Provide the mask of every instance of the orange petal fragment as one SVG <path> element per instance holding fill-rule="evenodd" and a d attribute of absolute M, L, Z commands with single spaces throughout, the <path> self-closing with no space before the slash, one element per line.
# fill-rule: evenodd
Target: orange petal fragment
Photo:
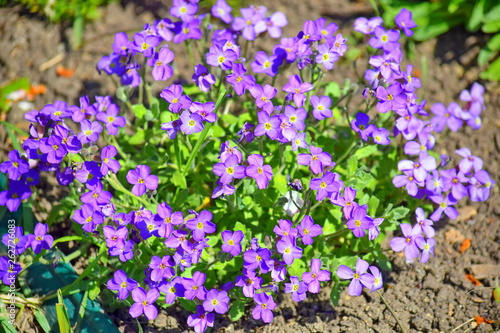
<path fill-rule="evenodd" d="M 475 278 L 472 274 L 465 274 L 465 278 L 476 286 L 482 285 L 481 284 L 481 282 Z"/>
<path fill-rule="evenodd" d="M 460 246 L 459 252 L 462 253 L 466 251 L 471 245 L 471 241 L 473 241 L 470 239 L 467 239 L 463 240 Z"/>
<path fill-rule="evenodd" d="M 494 323 L 494 320 L 489 320 L 481 316 L 474 316 L 474 319 L 478 325 L 481 324 L 490 324 Z"/>
<path fill-rule="evenodd" d="M 67 68 L 61 65 L 58 65 L 56 69 L 56 74 L 59 76 L 69 78 L 73 76 L 76 70 Z"/>

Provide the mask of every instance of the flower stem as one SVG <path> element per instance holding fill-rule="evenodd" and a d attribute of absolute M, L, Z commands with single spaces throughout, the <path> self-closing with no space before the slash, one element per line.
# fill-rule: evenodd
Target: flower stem
<path fill-rule="evenodd" d="M 392 316 L 393 316 L 400 327 L 402 332 L 402 333 L 406 333 L 406 331 L 403 326 L 402 324 L 396 315 L 394 311 L 387 301 L 383 296 L 379 289 L 377 291 L 378 293 L 384 303 L 390 312 Z"/>

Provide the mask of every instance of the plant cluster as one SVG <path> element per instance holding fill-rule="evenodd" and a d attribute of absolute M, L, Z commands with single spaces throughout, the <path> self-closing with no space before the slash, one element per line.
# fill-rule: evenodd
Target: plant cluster
<path fill-rule="evenodd" d="M 488 36 L 488 40 L 478 55 L 477 61 L 480 66 L 484 66 L 487 68 L 479 75 L 483 79 L 492 80 L 496 81 L 500 80 L 500 60 L 497 56 L 500 50 L 500 4 L 495 1 L 489 0 L 448 0 L 432 2 L 422 1 L 417 2 L 405 0 L 381 0 L 380 5 L 384 11 L 383 17 L 385 22 L 389 24 L 403 7 L 409 10 L 414 14 L 415 21 L 420 25 L 415 30 L 413 37 L 416 41 L 422 41 L 431 39 L 447 32 L 457 26 L 464 26 L 468 31 L 473 32 L 480 31 Z"/>
<path fill-rule="evenodd" d="M 15 212 L 24 200 L 33 200 L 41 172 L 53 173 L 59 184 L 71 191 L 51 213 L 47 222 L 37 224 L 33 235 L 16 226 L 15 232 L 16 255 L 31 252 L 39 256 L 57 243 L 73 240 L 94 246 L 104 267 L 89 266 L 94 279 L 89 296 L 92 300 L 99 296 L 128 306 L 131 317 L 156 318 L 159 308 L 178 303 L 192 312 L 186 323 L 199 333 L 214 325 L 215 315 L 228 313 L 232 321 L 240 318 L 249 304 L 254 319 L 272 322 L 276 294 L 288 292 L 297 303 L 320 291 L 321 283 L 330 281 L 334 303 L 343 285 L 350 295 L 360 295 L 364 287 L 374 291 L 383 287 L 382 271 L 391 268 L 380 245 L 387 232 L 401 226 L 403 237 L 394 237 L 390 243 L 393 251 L 404 251 L 407 259 L 425 262 L 433 255 L 433 223 L 444 215 L 456 219 L 456 203 L 465 196 L 476 202 L 487 200 L 493 182 L 482 166 L 482 160 L 465 147 L 455 152 L 462 158 L 458 163 L 447 156 L 438 156 L 433 149 L 442 130 L 455 131 L 465 125 L 480 128 L 484 88 L 477 83 L 460 95 L 462 104 L 435 104 L 427 111 L 415 92 L 422 86 L 411 65 L 402 68 L 401 34 L 411 35 L 414 24 L 410 11 L 403 9 L 395 19 L 398 29 L 386 29 L 380 17 L 356 19 L 355 30 L 366 36 L 368 68 L 357 83 L 323 82 L 328 72 L 341 65 L 349 45 L 335 23 L 328 23 L 324 18 L 306 21 L 295 37 L 281 37 L 281 30 L 288 22 L 282 12 L 268 14 L 265 6 L 242 8 L 236 17 L 224 0 L 218 0 L 209 14 L 198 15 L 197 1 L 174 0 L 169 17 L 147 25 L 130 39 L 124 32 L 116 34 L 112 53 L 100 60 L 96 69 L 120 80 L 116 103 L 111 97 L 81 98 L 78 106 L 58 101 L 27 113 L 25 118 L 31 122 L 29 137 L 0 167 L 10 180 L 7 189 L 0 193 L 0 204 Z M 191 84 L 175 77 L 175 55 L 168 44 L 185 42 L 194 70 Z M 46 226 L 66 218 L 62 211 L 70 211 L 74 234 L 53 240 Z M 270 54 L 260 50 L 254 53 L 255 41 L 268 35 L 279 40 Z M 14 278 L 22 269 L 19 264 L 10 270 L 1 260 L 0 278 Z M 170 81 L 161 91 L 160 98 L 154 97 L 152 85 Z M 416 225 L 409 224 L 408 213 L 416 209 Z M 360 104 L 352 107 L 357 94 Z M 12 239 L 4 235 L 4 245 Z"/>

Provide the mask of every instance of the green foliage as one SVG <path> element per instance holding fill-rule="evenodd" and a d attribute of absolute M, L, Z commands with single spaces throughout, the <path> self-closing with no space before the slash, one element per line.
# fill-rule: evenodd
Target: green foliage
<path fill-rule="evenodd" d="M 500 80 L 500 63 L 499 59 L 493 60 L 499 54 L 500 48 L 500 2 L 493 0 L 446 0 L 433 2 L 429 1 L 389 0 L 380 0 L 380 5 L 384 11 L 383 15 L 384 21 L 388 24 L 393 24 L 395 17 L 403 7 L 411 11 L 413 15 L 413 20 L 419 25 L 414 30 L 414 34 L 412 38 L 417 41 L 424 41 L 436 37 L 445 33 L 455 26 L 461 25 L 471 32 L 481 31 L 487 34 L 491 34 L 490 38 L 487 44 L 481 51 L 477 59 L 479 66 L 488 65 L 487 69 L 481 73 L 481 78 L 496 81 Z"/>

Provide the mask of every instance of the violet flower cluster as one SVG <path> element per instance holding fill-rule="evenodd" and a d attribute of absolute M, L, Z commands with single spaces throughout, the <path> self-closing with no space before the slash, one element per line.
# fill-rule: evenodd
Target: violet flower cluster
<path fill-rule="evenodd" d="M 393 182 L 395 187 L 403 187 L 410 196 L 422 199 L 426 198 L 434 202 L 436 207 L 430 218 L 434 221 L 440 220 L 443 213 L 453 220 L 459 215 L 454 206 L 461 198 L 468 197 L 473 201 L 484 201 L 489 197 L 491 188 L 494 182 L 486 171 L 482 169 L 482 160 L 472 154 L 468 147 L 455 151 L 462 159 L 457 165 L 447 168 L 448 156 L 441 156 L 441 163 L 431 153 L 436 141 L 435 135 L 447 127 L 452 131 L 456 131 L 466 123 L 475 130 L 481 126 L 480 114 L 484 107 L 483 95 L 485 88 L 475 82 L 470 91 L 464 89 L 459 98 L 466 103 L 462 108 L 456 103 L 452 103 L 447 107 L 439 103 L 432 105 L 431 112 L 435 115 L 431 120 L 424 120 L 430 115 L 424 109 L 426 101 L 417 102 L 416 90 L 421 87 L 420 80 L 413 75 L 413 66 L 408 64 L 405 70 L 400 66 L 403 53 L 399 42 L 400 30 L 388 30 L 383 27 L 381 18 L 375 17 L 370 19 L 362 18 L 356 20 L 355 29 L 367 36 L 369 44 L 374 48 L 382 51 L 382 54 L 373 55 L 368 62 L 373 66 L 365 72 L 365 78 L 371 85 L 362 93 L 368 104 L 374 103 L 378 112 L 382 113 L 393 112 L 396 116 L 395 126 L 392 130 L 394 136 L 401 135 L 406 142 L 404 146 L 404 153 L 416 158 L 400 160 L 397 169 L 403 173 L 394 177 Z M 350 125 L 366 142 L 370 137 L 377 143 L 384 144 L 389 143 L 389 130 L 376 128 L 370 121 L 369 115 L 359 112 Z M 409 28 L 416 26 L 412 19 L 411 12 L 404 9 L 396 17 L 396 24 L 408 37 L 412 34 Z"/>

